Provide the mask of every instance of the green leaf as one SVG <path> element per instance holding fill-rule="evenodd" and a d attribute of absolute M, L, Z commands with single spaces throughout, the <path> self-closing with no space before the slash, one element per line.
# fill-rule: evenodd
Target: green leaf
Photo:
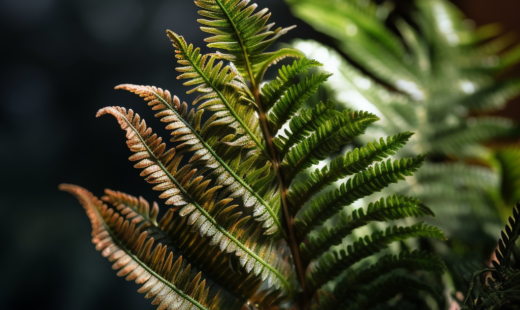
<path fill-rule="evenodd" d="M 377 253 L 386 248 L 393 242 L 405 240 L 414 237 L 423 237 L 436 238 L 441 240 L 445 240 L 444 233 L 436 227 L 421 223 L 406 227 L 399 227 L 395 226 L 389 227 L 384 231 L 376 231 L 369 237 L 362 238 L 338 252 L 334 251 L 328 253 L 314 263 L 307 272 L 307 279 L 310 286 L 315 289 L 332 280 L 349 267 L 363 259 Z"/>
<path fill-rule="evenodd" d="M 479 90 L 469 96 L 464 97 L 461 104 L 471 110 L 476 111 L 491 111 L 503 108 L 507 102 L 516 97 L 520 94 L 520 79 L 518 80 L 506 80 L 508 81 L 494 83 L 487 87 Z"/>
<path fill-rule="evenodd" d="M 373 166 L 356 174 L 345 183 L 340 186 L 340 188 L 322 195 L 314 199 L 309 207 L 296 215 L 295 224 L 299 237 L 303 238 L 315 227 L 320 225 L 340 211 L 346 206 L 350 205 L 357 200 L 379 191 L 386 187 L 392 183 L 396 183 L 400 180 L 405 180 L 405 176 L 410 176 L 421 167 L 425 159 L 424 154 L 414 158 L 405 158 L 393 161 L 389 159 L 381 164 L 377 163 Z"/>
<path fill-rule="evenodd" d="M 296 174 L 326 158 L 341 147 L 350 142 L 356 137 L 364 132 L 367 127 L 378 119 L 375 115 L 365 112 L 352 112 L 344 111 L 342 114 L 320 126 L 312 135 L 292 148 L 285 157 L 282 163 L 282 170 L 285 176 L 286 180 L 292 180 Z"/>
<path fill-rule="evenodd" d="M 318 90 L 319 85 L 325 82 L 330 75 L 328 74 L 320 74 L 316 75 L 312 75 L 310 78 L 306 78 L 301 82 L 292 86 L 286 91 L 281 99 L 275 103 L 275 104 L 268 114 L 268 120 L 273 134 L 276 134 L 281 127 L 301 108 L 304 102 Z"/>
<path fill-rule="evenodd" d="M 298 211 L 311 197 L 319 192 L 329 185 L 338 180 L 363 170 L 376 161 L 380 161 L 387 157 L 395 154 L 399 148 L 403 147 L 413 134 L 410 132 L 404 132 L 391 137 L 387 137 L 386 142 L 382 137 L 379 142 L 375 141 L 361 148 L 357 148 L 347 153 L 332 160 L 328 168 L 326 165 L 322 170 L 317 169 L 309 175 L 309 178 L 303 182 L 298 182 L 291 186 L 288 198 L 294 211 Z"/>
<path fill-rule="evenodd" d="M 309 237 L 309 242 L 300 244 L 300 249 L 303 257 L 308 261 L 317 257 L 326 251 L 332 246 L 341 244 L 344 238 L 351 234 L 353 230 L 364 226 L 374 221 L 383 222 L 411 217 L 427 216 L 435 216 L 432 210 L 415 198 L 394 195 L 386 198 L 382 198 L 378 201 L 374 203 L 370 203 L 365 214 L 362 208 L 354 210 L 349 216 L 342 216 L 338 223 L 336 223 L 332 229 L 324 228 L 318 233 L 316 237 Z"/>
<path fill-rule="evenodd" d="M 289 127 L 290 131 L 286 128 L 284 132 L 285 136 L 281 135 L 273 139 L 273 143 L 278 150 L 279 154 L 284 155 L 297 143 L 299 143 L 317 129 L 328 121 L 335 117 L 339 113 L 335 109 L 335 103 L 329 100 L 325 104 L 321 102 L 317 104 L 315 108 L 311 109 L 303 109 L 289 121 Z"/>
<path fill-rule="evenodd" d="M 409 276 L 397 275 L 390 275 L 374 284 L 366 287 L 357 292 L 353 297 L 354 301 L 352 303 L 348 303 L 348 309 L 357 309 L 361 310 L 366 309 L 370 309 L 397 296 L 399 294 L 409 294 L 416 297 L 420 291 L 424 291 L 432 295 L 435 299 L 438 309 L 445 309 L 445 301 L 443 296 L 429 285 L 422 282 Z M 374 296 L 373 292 L 378 292 L 378 294 Z"/>
<path fill-rule="evenodd" d="M 292 65 L 283 66 L 278 71 L 278 75 L 275 79 L 264 85 L 261 89 L 261 93 L 260 98 L 265 109 L 268 110 L 272 108 L 275 104 L 284 94 L 288 89 L 296 83 L 295 79 L 300 74 L 307 72 L 311 68 L 323 65 L 315 60 L 305 58 L 301 58 L 300 60 L 294 61 Z"/>
<path fill-rule="evenodd" d="M 511 120 L 498 117 L 480 117 L 475 119 L 470 119 L 464 124 L 455 128 L 446 129 L 436 134 L 430 141 L 430 148 L 432 153 L 450 154 L 462 156 L 471 156 L 475 157 L 474 147 L 481 147 L 479 144 L 494 138 L 511 136 L 518 131 Z"/>
<path fill-rule="evenodd" d="M 203 93 L 194 102 L 194 104 L 202 102 L 198 109 L 206 108 L 211 111 L 215 112 L 215 118 L 208 122 L 209 126 L 226 125 L 237 130 L 235 141 L 240 140 L 241 143 L 250 147 L 256 146 L 264 152 L 266 152 L 264 145 L 262 143 L 262 134 L 254 109 L 250 104 L 242 102 L 241 98 L 248 97 L 250 102 L 252 96 L 248 91 L 247 86 L 240 82 L 239 73 L 233 71 L 230 66 L 223 67 L 222 61 L 215 66 L 216 55 L 201 55 L 199 48 L 195 49 L 191 44 L 188 46 L 184 38 L 168 30 L 168 35 L 172 41 L 176 49 L 178 63 L 182 66 L 175 69 L 183 73 L 177 79 L 190 79 L 183 85 L 196 87 L 186 93 L 191 93 L 197 91 Z M 254 142 L 248 145 L 248 141 Z"/>
<path fill-rule="evenodd" d="M 249 1 L 235 0 L 196 0 L 194 3 L 202 9 L 199 13 L 204 18 L 197 20 L 203 25 L 202 30 L 213 35 L 205 40 L 210 48 L 215 48 L 227 51 L 227 54 L 220 54 L 219 57 L 227 60 L 233 62 L 241 73 L 249 79 L 253 84 L 257 81 L 256 77 L 264 67 L 263 64 L 271 59 L 272 54 L 267 55 L 263 53 L 274 41 L 295 27 L 271 29 L 274 24 L 266 24 L 269 18 L 268 9 L 262 9 L 254 14 L 257 4 L 248 5 Z"/>

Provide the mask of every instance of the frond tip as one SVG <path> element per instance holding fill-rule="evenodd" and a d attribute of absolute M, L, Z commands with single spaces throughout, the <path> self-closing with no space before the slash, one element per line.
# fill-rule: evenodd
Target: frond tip
<path fill-rule="evenodd" d="M 203 310 L 218 309 L 225 304 L 217 293 L 213 299 L 209 299 L 209 289 L 200 272 L 192 278 L 190 265 L 183 265 L 182 256 L 174 260 L 174 253 L 161 244 L 155 244 L 154 239 L 149 237 L 146 231 L 141 232 L 140 226 L 136 228 L 135 222 L 130 223 L 125 216 L 110 208 L 88 191 L 78 186 L 67 184 L 60 184 L 59 189 L 70 193 L 77 197 L 84 208 L 91 221 L 93 230 L 93 242 L 102 255 L 114 263 L 112 268 L 118 271 L 117 275 L 143 285 L 137 292 L 146 293 L 146 298 L 156 297 L 151 304 L 158 305 L 160 309 L 198 309 Z"/>

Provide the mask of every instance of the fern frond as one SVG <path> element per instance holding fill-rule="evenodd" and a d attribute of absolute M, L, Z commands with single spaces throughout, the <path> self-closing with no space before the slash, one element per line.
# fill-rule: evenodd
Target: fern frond
<path fill-rule="evenodd" d="M 375 264 L 361 270 L 354 270 L 346 274 L 336 285 L 334 292 L 335 296 L 343 296 L 349 288 L 352 288 L 359 285 L 368 284 L 380 277 L 393 271 L 396 269 L 405 269 L 408 271 L 419 271 L 419 270 L 432 272 L 441 276 L 446 270 L 446 266 L 440 257 L 439 257 L 427 252 L 415 251 L 410 252 L 405 250 L 401 252 L 397 255 L 387 254 L 379 258 Z"/>
<path fill-rule="evenodd" d="M 109 208 L 93 195 L 84 189 L 74 185 L 62 184 L 59 188 L 76 196 L 83 206 L 92 223 L 93 233 L 93 241 L 97 250 L 102 252 L 103 256 L 114 262 L 112 268 L 118 271 L 117 275 L 143 285 L 137 292 L 146 293 L 146 298 L 155 297 L 152 304 L 159 305 L 159 309 L 199 309 L 203 310 L 216 309 L 225 306 L 236 309 L 241 307 L 240 301 L 234 303 L 221 298 L 218 293 L 212 300 L 208 298 L 210 288 L 206 286 L 206 280 L 203 280 L 200 271 L 195 277 L 191 277 L 191 265 L 184 265 L 182 256 L 174 260 L 174 253 L 160 243 L 155 242 L 153 238 L 149 237 L 147 232 L 135 227 L 138 222 L 127 219 L 133 214 L 120 214 Z"/>
<path fill-rule="evenodd" d="M 272 133 L 276 134 L 281 127 L 300 109 L 305 101 L 317 91 L 319 86 L 327 80 L 330 74 L 319 74 L 317 75 L 313 75 L 309 78 L 305 78 L 302 82 L 292 86 L 286 91 L 281 99 L 275 103 L 268 115 L 268 120 L 270 124 Z"/>
<path fill-rule="evenodd" d="M 516 255 L 520 254 L 519 248 L 515 245 L 516 241 L 520 238 L 520 203 L 516 203 L 518 204 L 513 208 L 513 216 L 509 218 L 508 223 L 505 227 L 505 233 L 503 230 L 501 233 L 501 239 L 499 239 L 498 247 L 495 251 L 496 256 L 499 263 L 502 268 L 510 268 L 511 257 L 513 253 Z M 520 257 L 516 257 L 518 260 Z"/>
<path fill-rule="evenodd" d="M 260 96 L 262 103 L 266 110 L 271 109 L 275 104 L 284 94 L 289 88 L 295 84 L 295 78 L 300 74 L 307 72 L 311 68 L 321 66 L 323 65 L 315 60 L 304 58 L 299 59 L 301 60 L 294 61 L 292 65 L 283 66 L 278 71 L 278 76 L 273 80 L 266 84 L 262 87 Z"/>
<path fill-rule="evenodd" d="M 250 148 L 255 146 L 265 152 L 265 147 L 262 142 L 262 134 L 254 109 L 251 105 L 251 101 L 254 101 L 246 85 L 240 82 L 240 74 L 236 72 L 229 66 L 223 67 L 223 63 L 214 64 L 217 58 L 215 54 L 201 55 L 199 48 L 194 49 L 192 44 L 188 45 L 183 37 L 169 31 L 167 33 L 176 49 L 178 63 L 182 66 L 175 69 L 182 73 L 177 79 L 190 79 L 183 85 L 196 87 L 186 93 L 197 92 L 204 93 L 194 100 L 194 104 L 201 102 L 199 109 L 205 108 L 211 111 L 215 112 L 212 121 L 207 123 L 207 126 L 226 125 L 236 130 L 235 145 L 246 146 Z"/>
<path fill-rule="evenodd" d="M 157 223 L 156 217 L 159 210 L 157 203 L 154 202 L 152 210 L 149 206 L 148 202 L 141 197 L 137 198 L 120 192 L 112 191 L 107 189 L 104 196 L 101 199 L 127 220 L 137 225 L 141 232 L 146 232 L 148 238 L 153 238 L 155 243 L 161 243 L 168 246 L 173 245 L 181 250 L 185 257 L 189 258 L 190 263 L 200 267 L 202 272 L 227 290 L 240 298 L 244 297 L 253 298 L 262 282 L 261 278 L 254 275 L 235 271 L 231 267 L 233 263 L 231 257 L 217 247 L 207 247 L 202 237 L 190 233 L 191 227 L 181 224 L 186 221 L 186 217 L 174 216 L 174 209 L 170 209 Z M 187 228 L 182 235 L 178 230 L 183 226 Z M 186 239 L 190 239 L 189 246 L 186 246 Z M 205 251 L 200 251 L 202 247 Z M 173 224 L 175 228 L 171 227 Z"/>
<path fill-rule="evenodd" d="M 373 284 L 363 288 L 353 296 L 353 300 L 350 304 L 347 301 L 348 309 L 358 310 L 371 309 L 380 304 L 394 298 L 399 294 L 410 294 L 415 297 L 421 290 L 434 296 L 438 309 L 443 309 L 445 302 L 443 296 L 429 285 L 423 282 L 409 276 L 397 275 L 391 275 Z M 373 292 L 381 292 L 374 296 Z M 398 306 L 397 309 L 401 309 Z"/>
<path fill-rule="evenodd" d="M 359 199 L 381 190 L 392 183 L 396 183 L 400 180 L 405 180 L 404 176 L 410 176 L 421 167 L 425 159 L 424 154 L 414 158 L 405 158 L 393 161 L 389 159 L 381 164 L 377 163 L 373 166 L 356 174 L 345 183 L 342 184 L 339 189 L 329 192 L 314 199 L 309 207 L 303 212 L 298 213 L 295 220 L 295 226 L 300 237 L 306 235 L 315 227 L 321 224 L 347 206 Z"/>
<path fill-rule="evenodd" d="M 325 104 L 321 102 L 316 105 L 313 109 L 302 109 L 298 114 L 291 118 L 289 125 L 290 132 L 287 128 L 284 132 L 285 136 L 281 135 L 273 139 L 274 145 L 282 156 L 286 154 L 289 150 L 292 147 L 297 143 L 299 143 L 310 134 L 328 121 L 329 121 L 340 113 L 335 110 L 335 103 L 329 100 Z"/>
<path fill-rule="evenodd" d="M 485 142 L 491 139 L 499 137 L 506 137 L 511 135 L 517 131 L 512 121 L 508 119 L 497 117 L 480 117 L 476 119 L 469 120 L 467 125 L 444 132 L 440 132 L 430 140 L 431 146 L 430 152 L 459 155 L 458 154 L 471 156 L 475 153 L 472 149 L 472 147 L 478 147 L 480 143 Z"/>
<path fill-rule="evenodd" d="M 360 208 L 355 210 L 348 216 L 342 216 L 338 223 L 336 223 L 332 229 L 325 228 L 319 232 L 316 237 L 309 237 L 308 243 L 301 243 L 300 248 L 303 257 L 308 261 L 317 257 L 326 251 L 332 246 L 341 244 L 342 240 L 347 236 L 355 229 L 362 227 L 374 221 L 383 222 L 411 217 L 427 216 L 435 216 L 432 210 L 423 204 L 418 200 L 410 197 L 393 195 L 386 198 L 382 198 L 377 202 L 369 204 L 366 213 Z"/>
<path fill-rule="evenodd" d="M 481 112 L 492 111 L 503 108 L 507 102 L 516 97 L 520 94 L 520 80 L 509 80 L 502 82 L 493 84 L 477 91 L 471 95 L 464 98 L 461 103 L 464 106 L 473 111 L 479 111 Z"/>
<path fill-rule="evenodd" d="M 342 272 L 354 264 L 365 258 L 377 253 L 388 247 L 392 242 L 399 241 L 414 237 L 420 237 L 436 238 L 441 240 L 445 240 L 444 233 L 436 227 L 421 223 L 406 227 L 399 227 L 395 226 L 389 227 L 384 231 L 376 231 L 369 237 L 362 238 L 338 252 L 336 251 L 329 252 L 312 264 L 307 273 L 307 279 L 310 286 L 315 289 L 332 280 Z"/>
<path fill-rule="evenodd" d="M 444 273 L 447 268 L 440 258 L 431 254 L 425 252 L 411 251 L 403 251 L 396 255 L 387 254 L 378 259 L 377 263 L 361 270 L 356 270 L 348 272 L 335 286 L 333 295 L 339 298 L 322 298 L 321 306 L 319 309 L 323 310 L 336 309 L 349 300 L 355 300 L 360 293 L 367 293 L 371 296 L 370 292 L 366 286 L 381 277 L 398 269 L 404 269 L 408 271 L 420 271 L 420 270 L 433 272 L 440 275 Z M 407 292 L 407 287 L 403 288 L 399 287 L 389 295 L 389 298 L 398 293 Z M 382 281 L 389 281 L 385 279 Z"/>
<path fill-rule="evenodd" d="M 391 137 L 387 137 L 386 142 L 382 137 L 379 142 L 375 141 L 364 146 L 348 152 L 343 156 L 339 156 L 330 162 L 329 167 L 325 166 L 322 170 L 317 169 L 309 175 L 309 178 L 303 182 L 298 182 L 291 186 L 288 199 L 293 207 L 298 206 L 302 206 L 314 195 L 329 185 L 338 180 L 363 170 L 376 161 L 380 161 L 389 156 L 394 155 L 399 148 L 403 147 L 413 134 L 410 132 L 404 132 Z"/>
<path fill-rule="evenodd" d="M 205 40 L 210 48 L 222 49 L 228 52 L 224 54 L 218 56 L 234 63 L 242 74 L 247 77 L 253 84 L 257 82 L 257 78 L 264 63 L 270 59 L 273 53 L 263 53 L 274 41 L 294 27 L 271 29 L 275 23 L 267 24 L 270 14 L 266 8 L 254 13 L 257 7 L 256 4 L 248 5 L 250 1 L 234 0 L 196 0 L 194 3 L 202 9 L 199 13 L 204 18 L 197 21 L 202 24 L 201 30 L 213 35 Z"/>
<path fill-rule="evenodd" d="M 99 111 L 97 116 L 112 114 L 118 121 L 122 129 L 127 132 L 127 143 L 131 151 L 136 152 L 129 160 L 138 161 L 136 168 L 144 169 L 141 174 L 148 183 L 155 185 L 153 189 L 164 192 L 158 197 L 166 199 L 166 204 L 172 204 L 177 208 L 182 207 L 178 214 L 183 217 L 188 217 L 187 226 L 193 226 L 193 231 L 210 240 L 210 245 L 214 246 L 219 245 L 221 250 L 230 253 L 235 253 L 240 259 L 240 264 L 245 267 L 249 274 L 252 270 L 257 276 L 261 275 L 269 279 L 269 286 L 283 287 L 290 291 L 289 283 L 286 278 L 288 271 L 279 256 L 273 251 L 273 241 L 261 240 L 262 228 L 253 224 L 245 231 L 249 216 L 240 218 L 242 213 L 233 211 L 236 206 L 227 206 L 233 198 L 216 199 L 216 191 L 223 186 L 210 186 L 211 180 L 205 180 L 203 176 L 197 176 L 197 170 L 192 168 L 189 164 L 177 169 L 183 156 L 175 156 L 175 148 L 165 152 L 165 145 L 140 118 L 131 109 L 128 113 L 124 108 L 108 107 Z"/>
<path fill-rule="evenodd" d="M 234 198 L 241 197 L 245 207 L 253 207 L 253 217 L 264 222 L 265 234 L 274 234 L 282 230 L 280 221 L 281 211 L 278 204 L 276 210 L 272 207 L 253 189 L 218 155 L 214 149 L 218 141 L 213 140 L 212 146 L 203 138 L 209 136 L 207 127 L 200 131 L 200 117 L 197 116 L 205 110 L 199 110 L 197 114 L 189 113 L 185 105 L 181 105 L 177 96 L 172 97 L 169 92 L 152 86 L 141 86 L 125 84 L 115 88 L 124 89 L 135 93 L 144 98 L 152 109 L 159 112 L 154 115 L 169 125 L 165 128 L 173 130 L 172 142 L 183 142 L 176 147 L 177 152 L 184 149 L 196 152 L 189 162 L 195 165 L 199 163 L 206 168 L 213 169 L 212 174 L 216 176 L 216 184 L 224 187 L 223 196 Z M 250 172 L 239 167 L 238 171 L 243 174 Z"/>
<path fill-rule="evenodd" d="M 350 112 L 346 111 L 321 126 L 311 136 L 295 146 L 288 152 L 283 161 L 281 166 L 284 174 L 287 180 L 292 180 L 296 174 L 324 159 L 332 153 L 351 141 L 357 136 L 363 133 L 369 125 L 379 119 L 375 115 L 365 112 Z"/>

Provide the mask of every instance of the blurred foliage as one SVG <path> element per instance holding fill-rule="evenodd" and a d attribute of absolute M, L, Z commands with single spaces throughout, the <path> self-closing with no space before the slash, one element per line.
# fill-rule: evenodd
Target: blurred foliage
<path fill-rule="evenodd" d="M 509 33 L 503 34 L 501 25 L 493 24 L 477 27 L 452 4 L 444 0 L 416 0 L 408 9 L 396 11 L 392 1 L 379 2 L 364 0 L 287 0 L 295 15 L 332 38 L 333 48 L 314 41 L 295 41 L 294 46 L 324 63 L 324 69 L 334 73 L 326 84 L 327 91 L 324 95 L 331 96 L 346 109 L 362 109 L 370 111 L 381 117 L 379 127 L 368 131 L 366 137 L 389 135 L 408 130 L 417 132 L 400 154 L 413 155 L 428 153 L 427 161 L 421 170 L 400 189 L 400 193 L 413 195 L 433 209 L 438 217 L 431 222 L 443 227 L 449 239 L 448 243 L 423 243 L 424 247 L 432 248 L 446 260 L 451 276 L 445 278 L 452 291 L 467 291 L 467 280 L 461 276 L 473 271 L 473 266 L 487 260 L 496 243 L 494 238 L 509 213 L 510 206 L 520 198 L 518 164 L 520 149 L 511 143 L 519 137 L 518 127 L 509 119 L 488 115 L 506 106 L 508 101 L 520 93 L 520 79 L 506 79 L 503 74 L 520 60 L 520 46 L 514 46 L 515 36 Z"/>

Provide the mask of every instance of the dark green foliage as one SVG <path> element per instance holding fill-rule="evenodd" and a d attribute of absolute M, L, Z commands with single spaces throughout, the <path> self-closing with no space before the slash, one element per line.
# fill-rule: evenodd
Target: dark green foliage
<path fill-rule="evenodd" d="M 485 268 L 474 272 L 471 280 L 470 287 L 463 304 L 462 310 L 477 309 L 518 309 L 520 306 L 520 249 L 518 241 L 520 237 L 520 204 L 513 208 L 513 216 L 509 220 L 498 242 L 498 247 L 495 251 L 496 259 L 492 261 L 493 267 Z"/>

